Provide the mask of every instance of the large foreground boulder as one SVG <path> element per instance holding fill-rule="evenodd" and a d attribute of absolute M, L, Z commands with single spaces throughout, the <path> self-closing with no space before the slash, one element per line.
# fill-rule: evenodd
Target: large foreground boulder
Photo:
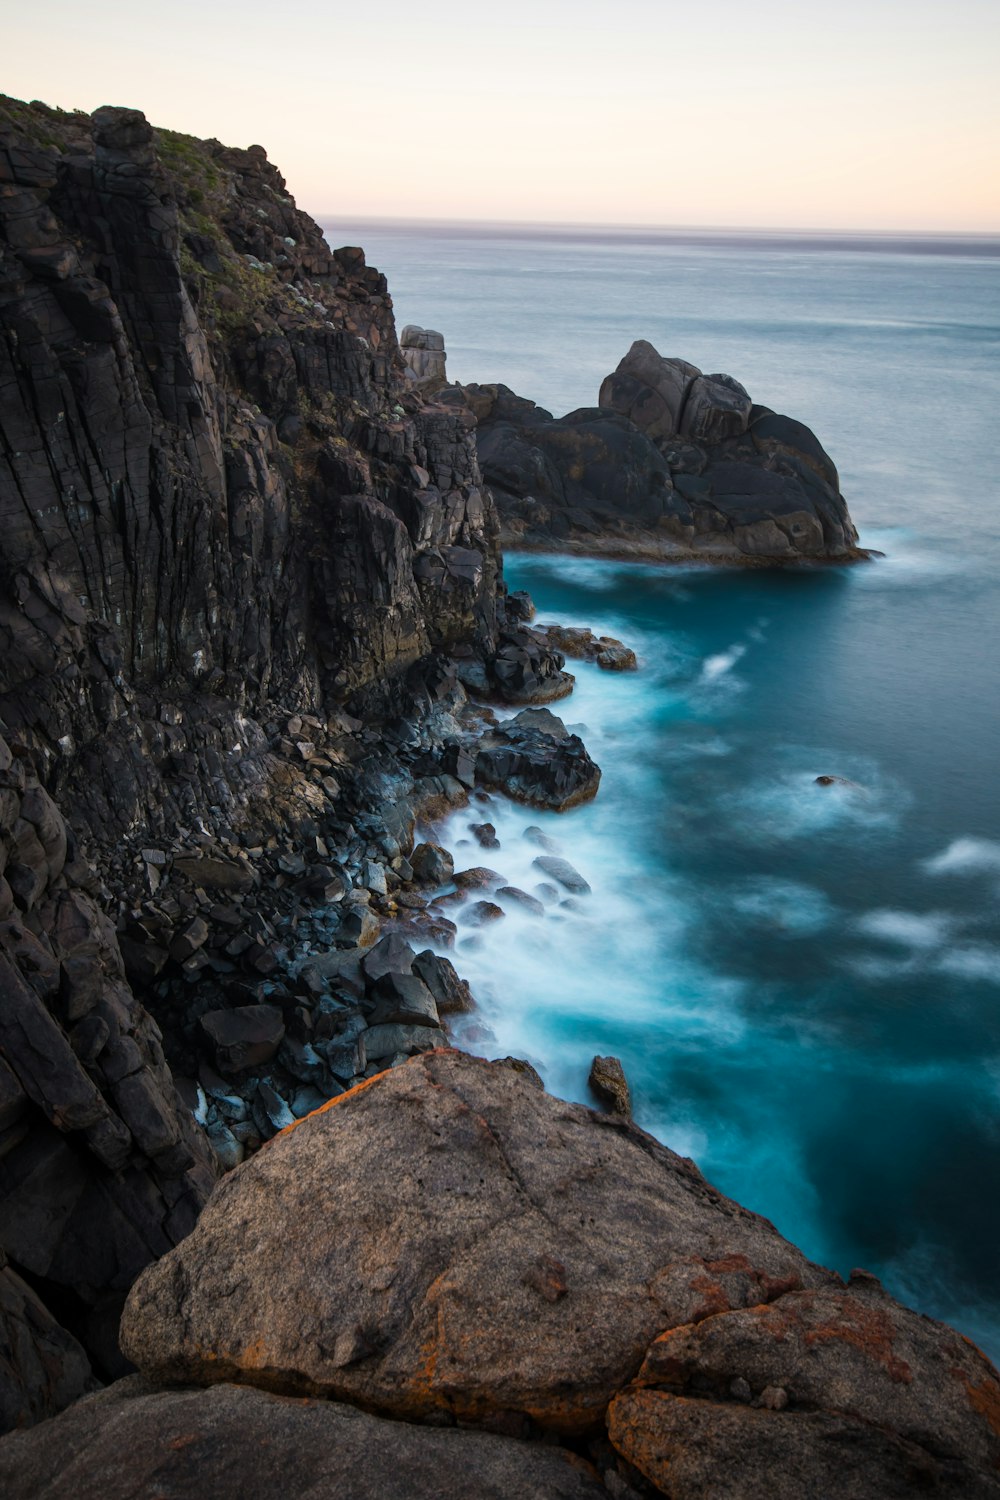
<path fill-rule="evenodd" d="M 234 1380 L 292 1394 L 325 1396 L 412 1421 L 440 1420 L 592 1439 L 605 1428 L 625 1459 L 671 1497 L 826 1494 L 897 1495 L 916 1477 L 926 1493 L 958 1497 L 1000 1495 L 1000 1382 L 987 1360 L 957 1334 L 898 1305 L 871 1277 L 841 1278 L 809 1262 L 764 1220 L 719 1195 L 692 1166 L 628 1122 L 550 1098 L 503 1064 L 440 1050 L 368 1080 L 286 1131 L 217 1187 L 193 1234 L 135 1283 L 122 1322 L 123 1351 L 153 1380 L 205 1384 Z M 850 1449 L 857 1478 L 843 1491 L 831 1489 L 836 1453 Z M 753 1461 L 744 1470 L 741 1432 Z"/>
<path fill-rule="evenodd" d="M 209 1389 L 158 1391 L 133 1376 L 74 1406 L 54 1422 L 0 1443 L 0 1493 L 16 1500 L 138 1500 L 142 1497 L 188 1500 L 203 1496 L 218 1500 L 467 1500 L 508 1500 L 514 1496 L 551 1500 L 589 1500 L 607 1493 L 583 1464 L 564 1452 L 489 1434 L 424 1428 L 380 1419 L 339 1404 L 291 1398 L 228 1384 Z"/>

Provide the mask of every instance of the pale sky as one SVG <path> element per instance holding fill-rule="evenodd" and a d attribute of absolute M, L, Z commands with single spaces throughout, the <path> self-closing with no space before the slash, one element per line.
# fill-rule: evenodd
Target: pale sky
<path fill-rule="evenodd" d="M 299 202 L 316 216 L 478 219 L 638 225 L 966 231 L 1000 231 L 1000 3 L 996 0 L 840 0 L 824 5 L 773 0 L 510 0 L 490 8 L 473 0 L 350 0 L 173 0 L 169 7 L 132 0 L 0 0 L 0 91 L 72 109 L 124 103 L 142 108 L 153 123 L 237 145 L 263 144 Z"/>

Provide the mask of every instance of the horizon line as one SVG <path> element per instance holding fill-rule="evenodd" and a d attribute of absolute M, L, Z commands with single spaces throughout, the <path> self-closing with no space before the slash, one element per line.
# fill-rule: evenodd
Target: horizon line
<path fill-rule="evenodd" d="M 409 229 L 476 230 L 499 230 L 572 234 L 582 232 L 607 235 L 688 236 L 692 235 L 761 237 L 786 236 L 850 240 L 869 239 L 950 241 L 960 243 L 978 241 L 1000 245 L 1000 229 L 882 228 L 795 226 L 788 225 L 752 226 L 733 224 L 663 224 L 595 221 L 591 220 L 541 220 L 442 216 L 438 217 L 313 210 L 308 210 L 318 222 L 361 224 Z"/>

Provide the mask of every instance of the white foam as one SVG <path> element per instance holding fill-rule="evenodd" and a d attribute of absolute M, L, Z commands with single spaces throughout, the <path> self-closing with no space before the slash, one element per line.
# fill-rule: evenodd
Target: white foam
<path fill-rule="evenodd" d="M 735 644 L 726 651 L 709 657 L 705 659 L 702 666 L 701 679 L 702 683 L 712 683 L 731 671 L 734 667 L 746 653 L 746 646 L 741 644 Z"/>
<path fill-rule="evenodd" d="M 735 889 L 729 897 L 730 906 L 736 913 L 777 936 L 797 937 L 811 935 L 829 925 L 834 915 L 834 909 L 824 892 L 805 883 L 768 876 L 759 876 L 750 879 Z"/>
<path fill-rule="evenodd" d="M 941 972 L 965 979 L 1000 984 L 1000 948 L 983 945 L 971 945 L 947 950 L 938 957 L 937 966 Z"/>
<path fill-rule="evenodd" d="M 954 919 L 948 913 L 936 912 L 916 913 L 890 909 L 876 909 L 859 918 L 856 925 L 866 935 L 913 949 L 932 950 L 946 942 L 955 925 Z"/>
<path fill-rule="evenodd" d="M 923 869 L 930 874 L 972 874 L 1000 872 L 1000 842 L 972 837 L 963 837 L 953 841 L 941 854 L 922 861 Z"/>

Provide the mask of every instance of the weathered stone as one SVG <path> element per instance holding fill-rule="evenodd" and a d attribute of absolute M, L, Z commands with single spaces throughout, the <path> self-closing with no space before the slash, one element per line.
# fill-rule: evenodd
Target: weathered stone
<path fill-rule="evenodd" d="M 294 1399 L 228 1383 L 211 1389 L 158 1390 L 135 1375 L 76 1405 L 57 1420 L 26 1434 L 14 1434 L 0 1444 L 0 1488 L 9 1496 L 53 1500 L 127 1500 L 163 1495 L 185 1500 L 203 1494 L 222 1500 L 468 1500 L 473 1494 L 479 1500 L 598 1500 L 607 1494 L 587 1465 L 566 1450 L 484 1433 L 422 1427 L 386 1420 L 338 1403 Z"/>
<path fill-rule="evenodd" d="M 454 862 L 450 853 L 439 845 L 425 842 L 416 846 L 408 858 L 413 871 L 414 878 L 422 884 L 433 885 L 443 885 L 451 880 L 454 872 Z"/>
<path fill-rule="evenodd" d="M 618 1058 L 595 1056 L 591 1065 L 588 1082 L 590 1087 L 601 1103 L 609 1107 L 612 1113 L 628 1118 L 632 1115 L 630 1089 L 621 1063 Z"/>
<path fill-rule="evenodd" d="M 591 887 L 582 875 L 565 859 L 556 855 L 547 854 L 535 857 L 532 863 L 564 888 L 574 894 L 583 895 L 591 895 Z"/>
<path fill-rule="evenodd" d="M 284 1035 L 284 1025 L 281 1011 L 275 1006 L 263 1004 L 208 1012 L 201 1017 L 201 1026 L 214 1046 L 217 1063 L 223 1072 L 237 1072 L 269 1062 L 275 1055 Z"/>
<path fill-rule="evenodd" d="M 452 1052 L 436 1052 L 361 1086 L 287 1132 L 218 1186 L 193 1235 L 137 1282 L 122 1324 L 123 1347 L 130 1358 L 157 1378 L 209 1380 L 232 1378 L 320 1392 L 413 1418 L 448 1412 L 464 1420 L 482 1421 L 501 1411 L 522 1412 L 547 1427 L 578 1432 L 599 1423 L 609 1398 L 637 1371 L 648 1346 L 662 1330 L 685 1322 L 706 1300 L 705 1284 L 714 1280 L 702 1257 L 743 1256 L 750 1272 L 730 1282 L 737 1306 L 762 1300 L 762 1288 L 822 1284 L 824 1277 L 766 1223 L 717 1195 L 692 1167 L 628 1124 L 549 1098 L 510 1069 Z M 567 1294 L 551 1303 L 523 1279 L 544 1256 L 564 1265 Z M 357 1325 L 365 1329 L 373 1352 L 359 1363 L 338 1363 L 336 1340 Z M 241 1298 L 222 1299 L 217 1289 L 237 1274 Z M 242 1248 L 251 1225 L 256 1254 L 247 1262 Z M 398 1049 L 387 1034 L 375 1050 L 386 1057 Z M 307 1243 L 297 1233 L 305 1214 L 313 1228 Z M 302 1297 L 312 1310 L 305 1324 L 296 1308 Z M 293 1237 L 301 1250 L 290 1263 L 286 1247 Z M 429 1028 L 411 1028 L 420 1044 Z"/>

